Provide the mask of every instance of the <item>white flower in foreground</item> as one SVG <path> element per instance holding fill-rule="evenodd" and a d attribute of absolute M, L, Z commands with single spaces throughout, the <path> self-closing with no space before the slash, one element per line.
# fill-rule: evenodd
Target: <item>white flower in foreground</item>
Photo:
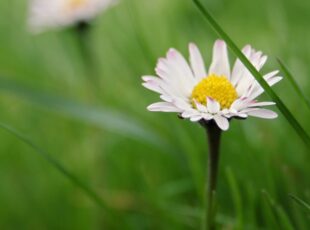
<path fill-rule="evenodd" d="M 40 31 L 47 28 L 56 27 L 66 26 L 83 21 L 88 21 L 107 8 L 112 5 L 116 3 L 116 0 L 30 0 L 30 10 L 29 23 L 31 28 L 36 31 Z"/>
<path fill-rule="evenodd" d="M 203 59 L 199 50 L 194 43 L 189 45 L 190 59 L 190 66 L 178 51 L 174 49 L 170 49 L 167 54 L 166 58 L 159 59 L 156 69 L 156 74 L 160 77 L 152 76 L 143 76 L 144 81 L 143 86 L 160 94 L 161 102 L 153 103 L 147 109 L 151 111 L 170 112 L 178 112 L 182 118 L 188 118 L 193 122 L 214 120 L 221 130 L 227 130 L 229 127 L 229 119 L 233 117 L 245 118 L 251 116 L 269 119 L 277 118 L 277 113 L 260 107 L 265 106 L 274 105 L 274 102 L 259 102 L 255 99 L 265 91 L 263 89 L 252 75 L 241 62 L 238 58 L 231 71 L 227 51 L 226 43 L 221 40 L 217 40 L 214 45 L 212 62 L 207 72 Z M 261 69 L 267 60 L 267 56 L 263 55 L 261 51 L 255 51 L 249 44 L 243 48 L 242 52 L 256 68 L 257 70 Z M 265 80 L 271 87 L 283 78 L 277 75 L 279 71 L 274 71 L 263 76 Z"/>

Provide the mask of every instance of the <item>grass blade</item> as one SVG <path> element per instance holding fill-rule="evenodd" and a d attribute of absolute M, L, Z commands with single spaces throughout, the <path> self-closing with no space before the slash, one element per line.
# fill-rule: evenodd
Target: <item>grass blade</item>
<path fill-rule="evenodd" d="M 108 210 L 109 209 L 105 202 L 101 199 L 99 195 L 87 185 L 69 171 L 50 154 L 35 144 L 29 139 L 25 136 L 11 127 L 5 124 L 0 122 L 0 128 L 7 131 L 8 132 L 33 149 L 36 153 L 42 157 L 52 166 L 76 186 L 80 188 L 92 201 L 102 208 L 106 210 Z"/>
<path fill-rule="evenodd" d="M 237 222 L 235 227 L 238 229 L 244 229 L 243 222 L 244 224 L 242 201 L 241 196 L 242 196 L 238 187 L 238 184 L 231 168 L 227 167 L 226 170 L 226 174 L 228 182 L 231 192 L 232 198 L 234 205 L 236 217 Z"/>
<path fill-rule="evenodd" d="M 282 207 L 276 204 L 267 191 L 263 190 L 262 193 L 268 205 L 273 216 L 273 218 L 276 224 L 279 228 L 279 229 L 292 230 L 294 229 L 287 215 L 284 211 Z"/>
<path fill-rule="evenodd" d="M 305 208 L 309 211 L 307 212 L 310 212 L 310 205 L 305 202 L 299 198 L 291 194 L 289 195 L 291 199 L 295 201 L 296 203 Z"/>
<path fill-rule="evenodd" d="M 277 59 L 278 62 L 282 70 L 286 77 L 292 85 L 295 90 L 298 94 L 299 96 L 304 102 L 307 106 L 310 111 L 310 102 L 302 91 L 301 89 L 295 80 L 291 73 L 288 69 L 280 59 Z"/>
<path fill-rule="evenodd" d="M 95 126 L 104 130 L 141 142 L 150 144 L 164 150 L 169 149 L 169 144 L 161 137 L 155 133 L 143 123 L 131 117 L 124 112 L 119 111 L 105 107 L 104 108 L 86 105 L 64 98 L 20 85 L 14 82 L 0 78 L 0 90 L 11 93 L 20 97 L 54 112 L 58 112 L 67 116 Z"/>
<path fill-rule="evenodd" d="M 246 67 L 251 73 L 267 93 L 277 105 L 278 108 L 300 137 L 304 141 L 306 145 L 310 146 L 310 137 L 288 109 L 279 97 L 268 84 L 263 78 L 262 76 L 245 56 L 240 50 L 237 46 L 210 14 L 200 2 L 199 0 L 192 0 L 204 17 L 209 23 L 212 27 L 227 44 L 234 53 Z"/>

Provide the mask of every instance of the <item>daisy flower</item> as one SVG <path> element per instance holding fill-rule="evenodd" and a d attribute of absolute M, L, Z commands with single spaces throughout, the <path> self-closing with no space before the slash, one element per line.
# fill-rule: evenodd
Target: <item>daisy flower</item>
<path fill-rule="evenodd" d="M 116 3 L 116 0 L 30 0 L 30 10 L 29 23 L 32 30 L 36 31 L 40 31 L 47 28 L 56 27 L 68 26 L 76 23 L 88 21 L 106 9 L 110 6 Z"/>
<path fill-rule="evenodd" d="M 161 101 L 148 106 L 148 110 L 152 111 L 169 112 L 174 112 L 179 113 L 182 118 L 187 118 L 194 122 L 210 121 L 214 120 L 218 127 L 223 130 L 229 129 L 229 120 L 234 117 L 244 119 L 250 116 L 268 119 L 276 118 L 277 114 L 273 111 L 262 108 L 262 106 L 267 106 L 274 105 L 274 102 L 259 102 L 255 99 L 265 91 L 238 58 L 231 69 L 229 62 L 226 43 L 222 40 L 218 40 L 214 43 L 212 61 L 207 72 L 201 53 L 195 44 L 191 43 L 189 47 L 190 58 L 188 63 L 182 55 L 176 49 L 170 49 L 165 58 L 160 58 L 155 70 L 158 76 L 143 76 L 143 86 L 151 90 L 160 94 Z M 248 45 L 243 48 L 242 52 L 255 67 L 259 71 L 267 61 L 267 56 Z M 279 71 L 277 70 L 264 75 L 265 80 L 271 87 L 283 78 L 277 75 Z"/>

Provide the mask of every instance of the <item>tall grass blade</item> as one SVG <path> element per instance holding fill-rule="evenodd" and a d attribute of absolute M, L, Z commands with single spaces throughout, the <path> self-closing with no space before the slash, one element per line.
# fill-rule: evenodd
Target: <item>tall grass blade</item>
<path fill-rule="evenodd" d="M 262 76 L 250 62 L 240 50 L 237 46 L 210 14 L 200 2 L 199 0 L 192 0 L 204 17 L 209 23 L 212 27 L 227 44 L 230 48 L 256 79 L 266 92 L 272 99 L 276 103 L 278 108 L 300 137 L 309 147 L 310 145 L 310 137 L 288 109 L 279 97 L 268 84 L 263 78 Z"/>
<path fill-rule="evenodd" d="M 234 174 L 231 168 L 227 167 L 226 170 L 226 174 L 227 178 L 230 188 L 233 202 L 235 207 L 235 211 L 237 216 L 237 222 L 235 227 L 238 229 L 244 229 L 243 222 L 244 224 L 243 216 L 243 212 L 242 201 L 241 196 L 242 196 L 238 187 L 238 183 L 237 182 Z"/>
<path fill-rule="evenodd" d="M 307 210 L 310 214 L 310 205 L 304 201 L 297 197 L 291 194 L 289 195 L 291 199 L 295 201 L 295 202 L 306 209 L 307 209 Z"/>
<path fill-rule="evenodd" d="M 44 107 L 54 112 L 59 112 L 71 118 L 73 118 L 95 126 L 104 130 L 141 142 L 150 144 L 162 149 L 167 150 L 168 143 L 155 133 L 143 123 L 132 118 L 124 112 L 122 112 L 107 108 L 103 108 L 86 105 L 54 95 L 23 86 L 11 81 L 0 78 L 0 90 L 8 92 L 34 103 Z"/>
<path fill-rule="evenodd" d="M 289 219 L 286 214 L 280 206 L 276 204 L 274 200 L 272 199 L 267 191 L 263 190 L 262 193 L 264 197 L 267 202 L 271 212 L 273 216 L 273 218 L 276 224 L 277 227 L 278 225 L 278 229 L 288 230 L 292 230 L 294 229 Z"/>
<path fill-rule="evenodd" d="M 131 20 L 131 24 L 133 28 L 137 42 L 140 47 L 143 54 L 150 64 L 150 67 L 152 67 L 156 60 L 155 56 L 154 56 L 152 51 L 144 34 L 141 23 L 140 23 L 142 19 L 139 18 L 139 13 L 137 7 L 137 5 L 135 1 L 128 1 L 126 5 L 128 10 L 129 15 Z"/>
<path fill-rule="evenodd" d="M 66 169 L 63 165 L 50 154 L 35 144 L 29 139 L 25 136 L 11 127 L 1 122 L 0 123 L 0 127 L 8 132 L 30 147 L 38 154 L 42 157 L 52 166 L 58 171 L 65 177 L 69 180 L 76 186 L 80 188 L 90 199 L 94 201 L 97 205 L 106 210 L 110 209 L 109 208 L 96 192 L 78 178 L 72 173 Z"/>
<path fill-rule="evenodd" d="M 298 94 L 299 96 L 304 102 L 307 106 L 310 111 L 310 102 L 302 91 L 298 84 L 297 83 L 295 79 L 292 75 L 290 71 L 288 69 L 280 59 L 277 59 L 278 62 L 281 68 L 281 69 L 286 77 L 292 85 L 295 90 Z"/>

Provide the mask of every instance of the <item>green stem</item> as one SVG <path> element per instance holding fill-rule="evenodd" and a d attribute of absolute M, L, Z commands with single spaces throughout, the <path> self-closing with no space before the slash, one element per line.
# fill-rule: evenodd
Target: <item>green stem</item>
<path fill-rule="evenodd" d="M 220 145 L 221 135 L 222 131 L 213 121 L 203 124 L 203 125 L 206 130 L 208 143 L 209 143 L 208 166 L 208 179 L 206 182 L 206 188 L 205 207 L 203 219 L 203 223 L 202 225 L 203 229 L 212 230 L 216 229 L 215 224 L 215 208 L 216 204 L 215 200 L 217 181 L 218 173 L 218 169 L 220 153 Z"/>

